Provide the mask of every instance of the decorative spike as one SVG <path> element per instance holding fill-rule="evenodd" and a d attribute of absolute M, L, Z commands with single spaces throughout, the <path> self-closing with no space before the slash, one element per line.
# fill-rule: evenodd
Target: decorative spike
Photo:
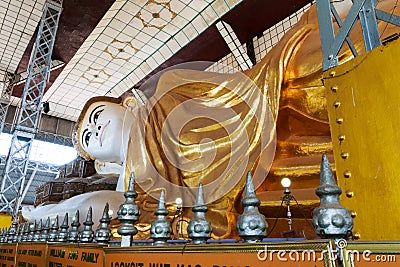
<path fill-rule="evenodd" d="M 95 239 L 97 243 L 108 243 L 112 235 L 111 232 L 109 225 L 110 225 L 109 207 L 109 205 L 110 204 L 106 203 L 103 213 L 102 217 L 100 220 L 100 226 L 96 231 L 95 235 Z"/>
<path fill-rule="evenodd" d="M 337 189 L 341 190 L 337 185 L 334 178 L 333 173 L 330 166 L 329 160 L 326 154 L 323 154 L 322 157 L 321 165 L 320 166 L 320 186 L 329 185 L 333 186 Z"/>
<path fill-rule="evenodd" d="M 336 184 L 330 165 L 328 157 L 324 154 L 322 157 L 320 172 L 320 186 L 316 189 L 316 193 L 320 199 L 320 206 L 313 211 L 313 224 L 316 230 L 316 234 L 324 238 L 332 238 L 334 239 L 351 237 L 351 231 L 353 227 L 353 220 L 349 211 L 340 204 L 339 197 L 342 191 Z"/>
<path fill-rule="evenodd" d="M 20 224 L 17 224 L 16 228 L 16 232 L 13 238 L 13 242 L 12 240 L 13 243 L 18 243 L 19 241 L 20 231 L 21 229 Z"/>
<path fill-rule="evenodd" d="M 68 233 L 69 224 L 68 223 L 68 213 L 66 213 L 64 217 L 62 225 L 60 226 L 60 230 L 59 232 L 56 240 L 59 242 L 65 242 L 67 241 Z"/>
<path fill-rule="evenodd" d="M 134 192 L 135 190 L 134 185 L 135 179 L 134 174 L 132 171 L 130 174 L 130 177 L 128 185 L 128 190 L 126 191 L 130 192 Z"/>
<path fill-rule="evenodd" d="M 155 211 L 156 219 L 151 225 L 150 231 L 150 235 L 153 240 L 155 245 L 165 245 L 170 237 L 171 233 L 171 224 L 166 219 L 167 214 L 168 216 L 168 211 L 165 207 L 164 194 L 164 190 L 162 190 L 160 196 L 158 207 Z"/>
<path fill-rule="evenodd" d="M 200 183 L 198 187 L 198 191 L 195 206 L 192 207 L 192 211 L 194 212 L 194 217 L 189 223 L 187 229 L 188 235 L 192 240 L 193 244 L 205 244 L 207 240 L 211 237 L 212 229 L 210 222 L 205 218 L 205 214 L 208 210 L 207 206 L 205 205 L 202 184 Z"/>
<path fill-rule="evenodd" d="M 20 225 L 20 229 L 18 237 L 17 242 L 22 242 L 23 236 L 24 236 L 25 228 L 25 223 L 21 223 Z"/>
<path fill-rule="evenodd" d="M 6 226 L 4 229 L 3 227 L 3 238 L 2 242 L 5 243 L 7 243 L 7 239 L 8 231 Z"/>
<path fill-rule="evenodd" d="M 6 226 L 5 231 L 5 233 L 3 242 L 6 243 L 8 243 L 8 230 Z"/>
<path fill-rule="evenodd" d="M 29 222 L 25 222 L 27 223 L 24 223 L 23 236 L 22 234 L 21 242 L 27 242 L 28 237 L 29 233 Z"/>
<path fill-rule="evenodd" d="M 0 241 L 1 243 L 5 243 L 6 236 L 6 232 L 4 228 L 2 228 L 0 237 Z"/>
<path fill-rule="evenodd" d="M 48 241 L 52 242 L 56 242 L 57 241 L 59 225 L 58 216 L 58 214 L 55 218 L 55 219 L 52 224 L 49 235 L 48 240 Z"/>
<path fill-rule="evenodd" d="M 266 232 L 268 225 L 265 219 L 264 215 L 260 214 L 258 208 L 260 204 L 259 200 L 256 196 L 251 173 L 248 172 L 246 180 L 245 195 L 241 202 L 244 209 L 243 214 L 238 217 L 237 228 L 239 235 L 245 242 L 250 243 L 262 241 L 262 239 L 266 236 Z"/>
<path fill-rule="evenodd" d="M 35 232 L 33 236 L 33 240 L 31 241 L 36 242 L 40 241 L 40 238 L 42 230 L 42 219 L 40 219 L 38 224 L 36 226 Z"/>
<path fill-rule="evenodd" d="M 78 234 L 78 229 L 80 225 L 79 218 L 79 210 L 77 210 L 74 219 L 73 217 L 73 222 L 72 222 L 70 231 L 68 233 L 67 241 L 71 243 L 76 243 L 78 242 L 78 238 L 79 232 Z"/>
<path fill-rule="evenodd" d="M 17 228 L 18 224 L 16 220 L 15 219 L 12 223 L 12 224 L 7 233 L 7 241 L 8 243 L 12 243 L 14 242 L 14 238 L 17 233 Z"/>
<path fill-rule="evenodd" d="M 0 238 L 0 243 L 4 243 L 4 234 L 5 236 L 4 228 L 1 229 Z"/>
<path fill-rule="evenodd" d="M 94 224 L 92 220 L 92 207 L 89 207 L 86 220 L 83 224 L 84 224 L 84 228 L 79 234 L 79 242 L 84 243 L 89 243 L 93 242 L 94 234 L 94 230 L 93 232 L 92 225 Z"/>
<path fill-rule="evenodd" d="M 46 242 L 49 238 L 50 222 L 50 218 L 48 217 L 43 228 L 42 235 L 41 233 L 40 240 L 42 242 Z"/>
<path fill-rule="evenodd" d="M 7 228 L 6 226 L 2 231 L 3 231 L 2 242 L 3 243 L 7 243 L 7 237 L 8 233 Z"/>
<path fill-rule="evenodd" d="M 246 180 L 245 193 L 245 197 L 252 198 L 256 196 L 254 186 L 252 177 L 251 172 L 248 172 L 247 175 Z M 255 201 L 260 202 L 258 199 Z M 251 200 L 254 201 L 256 200 Z"/>
<path fill-rule="evenodd" d="M 125 203 L 121 204 L 117 213 L 120 221 L 122 225 L 118 228 L 118 232 L 122 237 L 121 246 L 125 247 L 126 246 L 130 246 L 132 241 L 132 236 L 136 235 L 138 231 L 134 225 L 135 222 L 139 219 L 140 211 L 138 205 L 134 203 L 137 196 L 134 187 L 134 173 L 132 172 L 130 176 L 129 184 L 128 189 L 124 194 L 125 198 Z"/>
<path fill-rule="evenodd" d="M 5 231 L 5 233 L 4 242 L 7 243 L 9 242 L 9 237 L 10 237 L 8 232 L 9 232 L 10 227 L 11 229 L 11 225 L 8 229 L 6 226 Z"/>
<path fill-rule="evenodd" d="M 36 229 L 36 220 L 34 220 L 34 222 L 29 225 L 29 233 L 27 238 L 27 242 L 33 242 L 34 234 L 34 233 Z"/>
<path fill-rule="evenodd" d="M 8 231 L 6 226 L 4 229 L 3 227 L 3 236 L 2 241 L 3 243 L 7 243 L 7 238 L 8 240 L 7 235 L 8 237 Z"/>

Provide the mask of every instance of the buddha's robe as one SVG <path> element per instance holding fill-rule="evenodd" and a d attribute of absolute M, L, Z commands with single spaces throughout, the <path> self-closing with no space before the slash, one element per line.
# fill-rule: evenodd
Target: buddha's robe
<path fill-rule="evenodd" d="M 279 110 L 284 107 L 288 107 L 303 116 L 319 122 L 328 123 L 325 100 L 322 82 L 322 55 L 315 4 L 301 19 L 260 62 L 250 69 L 236 74 L 223 74 L 200 71 L 174 69 L 161 75 L 154 94 L 149 100 L 135 115 L 138 123 L 133 125 L 130 135 L 125 172 L 125 185 L 127 185 L 130 172 L 134 170 L 138 184 L 141 188 L 144 208 L 155 209 L 146 198 L 146 194 L 157 198 L 159 189 L 166 189 L 167 202 L 173 202 L 177 196 L 183 197 L 185 205 L 192 206 L 197 185 L 202 182 L 205 186 L 205 197 L 207 202 L 220 203 L 222 207 L 226 207 L 229 201 L 235 202 L 243 189 L 245 176 L 247 171 L 253 172 L 256 185 L 260 184 L 265 178 L 274 156 L 275 140 L 274 133 Z M 360 54 L 364 49 L 360 28 L 356 26 L 350 36 Z M 340 63 L 350 59 L 353 56 L 345 44 L 339 54 Z M 384 37 L 393 33 L 395 27 L 380 22 L 379 26 Z M 390 12 L 393 1 L 385 1 L 377 7 Z M 345 10 L 340 12 L 343 19 L 346 14 Z"/>

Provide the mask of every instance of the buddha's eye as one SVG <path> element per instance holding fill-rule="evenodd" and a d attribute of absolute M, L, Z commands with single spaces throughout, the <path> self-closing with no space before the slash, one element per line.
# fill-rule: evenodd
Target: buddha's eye
<path fill-rule="evenodd" d="M 97 124 L 97 121 L 99 116 L 104 109 L 100 109 L 102 110 L 99 110 L 96 112 L 95 113 L 93 116 L 94 125 L 95 124 Z"/>
<path fill-rule="evenodd" d="M 92 133 L 90 132 L 88 132 L 84 138 L 84 142 L 88 148 L 90 138 Z"/>

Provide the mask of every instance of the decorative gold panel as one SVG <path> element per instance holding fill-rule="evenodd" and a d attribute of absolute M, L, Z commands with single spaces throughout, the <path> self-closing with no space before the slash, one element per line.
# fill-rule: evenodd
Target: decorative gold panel
<path fill-rule="evenodd" d="M 328 108 L 338 183 L 342 189 L 341 204 L 351 210 L 354 217 L 354 232 L 358 232 L 362 240 L 400 240 L 399 222 L 400 204 L 400 81 L 398 74 L 400 67 L 400 41 L 397 40 L 330 70 L 324 72 L 324 84 L 327 92 Z"/>

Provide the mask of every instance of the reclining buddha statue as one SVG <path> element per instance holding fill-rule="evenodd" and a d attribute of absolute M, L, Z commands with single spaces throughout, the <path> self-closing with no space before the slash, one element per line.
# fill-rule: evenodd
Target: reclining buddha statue
<path fill-rule="evenodd" d="M 322 57 L 316 9 L 314 4 L 293 28 L 286 33 L 274 48 L 269 51 L 264 58 L 250 69 L 242 72 L 227 74 L 194 70 L 179 67 L 163 72 L 152 86 L 147 86 L 143 91 L 150 98 L 142 105 L 133 97 L 114 98 L 102 96 L 90 99 L 85 105 L 77 122 L 74 137 L 75 146 L 81 156 L 87 159 L 94 159 L 100 162 L 117 164 L 122 166 L 117 191 L 126 190 L 130 173 L 134 173 L 139 196 L 137 200 L 142 213 L 139 222 L 145 231 L 154 219 L 153 213 L 161 190 L 165 190 L 168 209 L 173 210 L 176 197 L 183 198 L 184 215 L 190 219 L 198 184 L 202 183 L 209 211 L 207 215 L 212 224 L 215 235 L 225 238 L 235 236 L 234 228 L 237 215 L 240 211 L 240 201 L 247 171 L 251 171 L 255 184 L 263 190 L 272 190 L 268 173 L 270 167 L 278 160 L 301 158 L 299 165 L 306 165 L 313 155 L 312 148 L 319 144 L 327 144 L 324 152 L 329 152 L 330 133 L 322 78 Z M 23 215 L 27 218 L 66 211 L 66 209 L 79 208 L 85 213 L 84 207 L 91 205 L 103 206 L 107 200 L 115 210 L 124 201 L 121 192 L 99 191 L 72 198 L 54 206 L 42 207 L 32 211 L 25 211 Z M 365 52 L 360 29 L 356 26 L 350 36 L 360 54 Z M 378 8 L 389 12 L 400 13 L 393 7 L 394 1 L 380 1 Z M 288 142 L 297 138 L 310 146 L 300 150 L 291 148 Z M 382 38 L 393 34 L 396 29 L 392 26 L 380 23 Z M 339 55 L 341 62 L 351 59 L 353 55 L 345 45 Z M 338 7 L 338 12 L 344 18 L 352 1 L 344 1 Z M 320 183 L 317 179 L 305 187 L 315 187 Z M 103 208 L 98 208 L 98 219 Z"/>

